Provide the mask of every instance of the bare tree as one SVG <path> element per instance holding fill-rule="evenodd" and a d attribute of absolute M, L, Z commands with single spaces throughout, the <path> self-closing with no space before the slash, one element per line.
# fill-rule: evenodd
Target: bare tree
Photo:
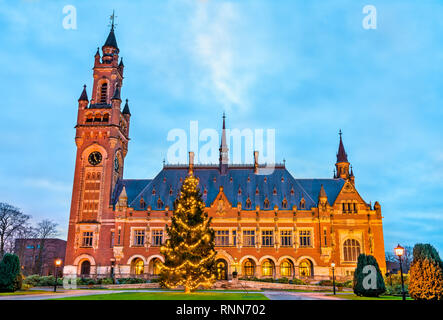
<path fill-rule="evenodd" d="M 58 224 L 48 219 L 45 219 L 38 223 L 35 229 L 36 234 L 36 238 L 39 243 L 37 247 L 38 251 L 37 258 L 34 267 L 34 273 L 41 274 L 43 269 L 43 262 L 45 254 L 45 243 L 47 239 L 57 236 L 58 234 L 57 228 Z"/>
<path fill-rule="evenodd" d="M 13 206 L 6 203 L 0 203 L 0 260 L 6 251 L 6 249 L 10 250 L 12 245 L 11 244 L 15 236 L 20 230 L 26 226 L 30 216 L 24 214 L 17 208 Z"/>

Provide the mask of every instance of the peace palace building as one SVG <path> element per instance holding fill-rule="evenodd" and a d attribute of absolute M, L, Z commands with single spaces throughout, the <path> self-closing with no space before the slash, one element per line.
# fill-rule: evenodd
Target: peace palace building
<path fill-rule="evenodd" d="M 219 165 L 202 165 L 191 163 L 184 165 L 163 165 L 163 169 L 152 179 L 123 179 L 124 161 L 128 151 L 129 133 L 131 115 L 127 99 L 123 107 L 121 97 L 124 69 L 113 27 L 100 53 L 97 49 L 93 71 L 93 88 L 90 102 L 85 86 L 78 101 L 78 114 L 75 139 L 77 150 L 64 274 L 86 277 L 136 277 L 153 278 L 159 274 L 159 261 L 164 261 L 159 249 L 166 237 L 165 227 L 173 214 L 173 203 L 191 166 L 197 178 L 215 234 L 217 278 L 230 279 L 236 270 L 239 277 L 329 279 L 331 275 L 331 263 L 335 263 L 335 273 L 340 278 L 350 277 L 355 269 L 358 255 L 363 252 L 375 256 L 383 272 L 386 270 L 381 209 L 378 201 L 373 205 L 366 203 L 356 189 L 354 176 L 340 135 L 335 174 L 332 179 L 296 179 L 283 164 L 278 164 L 266 174 L 264 165 L 259 164 L 258 152 L 254 154 L 254 165 L 229 165 L 224 118 Z"/>

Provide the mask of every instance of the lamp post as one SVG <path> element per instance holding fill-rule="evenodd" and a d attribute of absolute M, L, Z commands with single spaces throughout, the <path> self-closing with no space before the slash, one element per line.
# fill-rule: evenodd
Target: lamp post
<path fill-rule="evenodd" d="M 398 256 L 399 260 L 399 264 L 401 277 L 402 291 L 402 300 L 405 301 L 406 299 L 404 285 L 403 273 L 402 268 L 402 257 L 404 254 L 404 247 L 401 247 L 398 243 L 398 245 L 394 250 L 395 254 Z"/>
<path fill-rule="evenodd" d="M 62 261 L 61 259 L 56 259 L 55 262 L 55 273 L 54 271 L 55 277 L 54 292 L 56 292 L 57 286 L 57 279 L 58 267 L 61 265 Z"/>
<path fill-rule="evenodd" d="M 332 272 L 333 288 L 333 294 L 336 295 L 335 280 L 335 263 L 331 263 Z"/>

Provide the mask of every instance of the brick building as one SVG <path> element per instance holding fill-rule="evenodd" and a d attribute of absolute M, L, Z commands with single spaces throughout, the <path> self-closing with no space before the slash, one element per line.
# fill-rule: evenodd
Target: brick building
<path fill-rule="evenodd" d="M 213 217 L 212 226 L 216 233 L 217 271 L 219 279 L 230 278 L 234 270 L 238 271 L 240 277 L 297 277 L 324 279 L 331 277 L 330 263 L 335 262 L 337 277 L 349 277 L 355 268 L 358 253 L 374 254 L 382 270 L 386 270 L 383 237 L 381 207 L 377 201 L 373 206 L 367 203 L 357 191 L 353 172 L 340 134 L 335 173 L 331 179 L 298 179 L 287 170 L 284 164 L 276 164 L 272 171 L 259 162 L 258 152 L 254 154 L 254 164 L 229 164 L 224 117 L 223 122 L 219 165 L 194 164 L 191 159 L 188 165 L 165 165 L 153 179 L 123 179 L 124 160 L 128 150 L 130 120 L 131 116 L 127 99 L 122 109 L 121 91 L 123 84 L 124 67 L 119 52 L 113 26 L 101 52 L 97 51 L 94 62 L 92 96 L 89 102 L 86 85 L 78 101 L 78 112 L 75 141 L 77 148 L 65 268 L 63 273 L 87 276 L 134 276 L 153 277 L 159 273 L 158 262 L 164 260 L 159 250 L 166 237 L 165 226 L 173 213 L 173 205 L 190 165 L 198 178 L 209 216 Z"/>
<path fill-rule="evenodd" d="M 57 272 L 61 273 L 66 250 L 66 240 L 52 239 L 45 239 L 43 242 L 42 239 L 15 239 L 15 246 L 14 250 L 20 261 L 22 273 L 26 275 L 36 274 L 40 274 L 45 276 L 50 275 L 54 275 L 54 264 L 56 259 L 62 259 L 62 265 Z M 41 254 L 41 265 L 39 262 L 39 257 Z"/>

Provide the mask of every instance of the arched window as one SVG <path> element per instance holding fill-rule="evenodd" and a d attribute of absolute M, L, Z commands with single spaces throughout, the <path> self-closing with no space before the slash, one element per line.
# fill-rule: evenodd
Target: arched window
<path fill-rule="evenodd" d="M 89 122 L 93 122 L 93 115 L 94 114 L 90 113 L 88 114 L 87 114 L 86 118 L 86 122 L 89 123 Z"/>
<path fill-rule="evenodd" d="M 356 262 L 360 253 L 360 244 L 357 240 L 353 239 L 349 239 L 344 242 L 343 247 L 343 255 L 344 261 L 349 262 Z"/>
<path fill-rule="evenodd" d="M 143 196 L 140 200 L 140 207 L 141 209 L 145 209 L 146 205 L 146 203 L 143 198 Z"/>
<path fill-rule="evenodd" d="M 100 95 L 99 102 L 105 104 L 103 103 L 107 103 L 107 98 L 108 84 L 109 83 L 105 82 L 101 85 L 100 90 Z"/>
<path fill-rule="evenodd" d="M 262 264 L 262 276 L 273 276 L 274 272 L 274 267 L 273 263 L 269 260 L 265 260 Z"/>
<path fill-rule="evenodd" d="M 301 277 L 311 277 L 313 276 L 312 263 L 307 259 L 306 259 L 299 263 L 299 272 Z"/>
<path fill-rule="evenodd" d="M 282 202 L 282 207 L 283 209 L 287 209 L 288 205 L 288 203 L 286 198 L 285 196 Z"/>
<path fill-rule="evenodd" d="M 284 260 L 280 265 L 280 273 L 282 277 L 292 277 L 292 263 L 287 260 Z"/>
<path fill-rule="evenodd" d="M 103 117 L 102 121 L 105 122 L 109 122 L 109 114 L 107 113 L 106 112 L 103 116 Z"/>
<path fill-rule="evenodd" d="M 100 113 L 96 113 L 94 117 L 94 122 L 100 122 L 102 121 L 102 117 Z"/>
<path fill-rule="evenodd" d="M 80 270 L 81 276 L 89 276 L 90 274 L 90 269 L 91 265 L 89 261 L 87 260 L 86 260 L 82 262 Z"/>
<path fill-rule="evenodd" d="M 153 267 L 152 271 L 153 275 L 158 276 L 156 275 L 160 275 L 161 269 L 161 261 L 157 258 L 155 258 L 153 262 Z"/>
<path fill-rule="evenodd" d="M 137 258 L 133 260 L 131 264 L 132 266 L 132 273 L 135 275 L 140 275 L 144 273 L 144 263 L 142 259 L 138 258 Z"/>
<path fill-rule="evenodd" d="M 305 209 L 305 200 L 303 197 L 300 201 L 300 209 Z"/>
<path fill-rule="evenodd" d="M 244 269 L 243 272 L 245 276 L 250 277 L 254 276 L 255 272 L 255 264 L 251 259 L 247 259 L 244 263 L 243 268 Z"/>

